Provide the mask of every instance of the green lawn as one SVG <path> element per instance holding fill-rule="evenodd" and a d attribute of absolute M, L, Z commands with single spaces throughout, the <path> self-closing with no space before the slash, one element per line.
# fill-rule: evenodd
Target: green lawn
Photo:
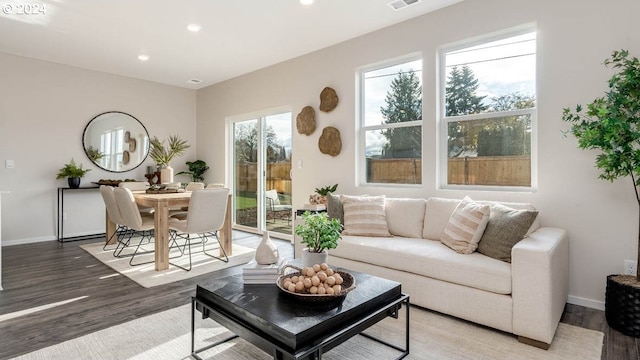
<path fill-rule="evenodd" d="M 257 207 L 257 202 L 255 193 L 244 192 L 237 195 L 235 199 L 236 210 L 241 210 L 246 209 L 253 208 Z M 286 204 L 291 204 L 291 199 L 290 195 L 281 196 L 281 203 Z"/>

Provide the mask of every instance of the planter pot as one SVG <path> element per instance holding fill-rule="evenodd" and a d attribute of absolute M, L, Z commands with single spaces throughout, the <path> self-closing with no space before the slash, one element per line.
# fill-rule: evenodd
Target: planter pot
<path fill-rule="evenodd" d="M 66 179 L 68 179 L 68 183 L 69 187 L 75 189 L 79 188 L 81 182 L 81 178 L 77 177 L 70 177 Z"/>
<path fill-rule="evenodd" d="M 167 165 L 161 169 L 161 180 L 163 184 L 169 184 L 174 182 L 174 169 L 168 165 Z"/>
<path fill-rule="evenodd" d="M 605 308 L 605 313 L 607 321 L 610 327 L 628 336 L 640 337 L 640 283 L 636 282 L 636 277 L 631 275 L 609 275 L 607 278 Z"/>
<path fill-rule="evenodd" d="M 313 252 L 308 252 L 308 248 L 304 248 L 302 252 L 302 267 L 308 267 L 317 264 L 327 263 L 328 256 L 328 252 L 329 251 L 325 250 L 319 253 Z"/>

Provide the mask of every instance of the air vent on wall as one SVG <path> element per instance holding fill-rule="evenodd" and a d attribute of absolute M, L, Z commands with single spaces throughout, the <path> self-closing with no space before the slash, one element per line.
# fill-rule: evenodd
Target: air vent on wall
<path fill-rule="evenodd" d="M 388 4 L 390 7 L 396 11 L 407 7 L 414 4 L 421 2 L 421 0 L 396 0 L 389 3 Z"/>

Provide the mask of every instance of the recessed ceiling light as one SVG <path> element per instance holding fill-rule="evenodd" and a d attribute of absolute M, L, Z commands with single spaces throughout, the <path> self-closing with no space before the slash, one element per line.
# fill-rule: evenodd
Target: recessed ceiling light
<path fill-rule="evenodd" d="M 313 4 L 314 0 L 300 0 L 300 3 L 304 5 L 309 5 Z"/>
<path fill-rule="evenodd" d="M 198 84 L 202 82 L 202 80 L 198 79 L 194 79 L 196 78 L 192 79 L 191 79 L 187 81 L 187 83 L 192 84 Z"/>
<path fill-rule="evenodd" d="M 195 33 L 195 32 L 199 32 L 202 28 L 202 26 L 198 24 L 189 24 L 187 27 L 188 30 Z"/>
<path fill-rule="evenodd" d="M 148 55 L 144 54 L 140 54 L 139 56 L 138 54 L 138 60 L 142 61 L 146 61 L 149 60 L 150 57 Z"/>

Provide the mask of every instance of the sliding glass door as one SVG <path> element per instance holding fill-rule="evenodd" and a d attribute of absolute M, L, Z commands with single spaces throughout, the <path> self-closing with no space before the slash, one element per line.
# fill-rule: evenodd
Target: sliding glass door
<path fill-rule="evenodd" d="M 233 210 L 235 223 L 238 228 L 258 232 L 268 230 L 275 236 L 281 235 L 286 238 L 292 234 L 291 180 L 290 176 L 291 164 L 291 112 L 286 112 L 264 113 L 254 117 L 233 120 L 231 128 L 234 147 L 232 156 L 234 208 Z"/>

